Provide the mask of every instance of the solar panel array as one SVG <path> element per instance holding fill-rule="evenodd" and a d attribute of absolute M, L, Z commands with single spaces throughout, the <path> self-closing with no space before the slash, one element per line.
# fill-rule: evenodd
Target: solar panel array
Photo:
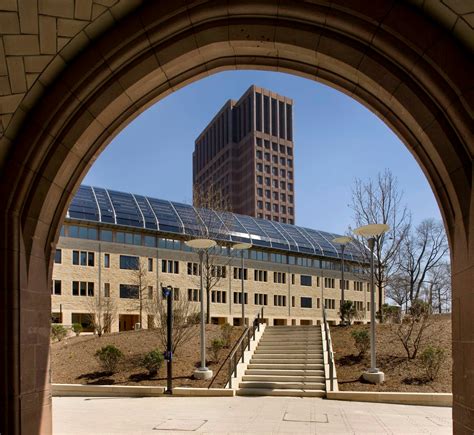
<path fill-rule="evenodd" d="M 341 258 L 341 245 L 330 242 L 341 235 L 227 212 L 217 212 L 206 209 L 199 209 L 189 205 L 96 187 L 81 185 L 69 207 L 67 217 L 91 222 L 115 224 L 128 227 L 155 230 L 162 233 L 192 237 L 203 237 L 203 231 L 209 238 L 227 242 L 247 242 L 257 247 L 268 248 L 307 255 L 337 258 Z M 345 249 L 344 258 L 353 261 L 364 261 L 356 247 L 349 243 Z"/>

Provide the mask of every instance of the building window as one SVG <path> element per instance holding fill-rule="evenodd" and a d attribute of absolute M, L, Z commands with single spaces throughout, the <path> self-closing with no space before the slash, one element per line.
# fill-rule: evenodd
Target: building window
<path fill-rule="evenodd" d="M 110 297 L 110 283 L 104 283 L 104 297 Z"/>
<path fill-rule="evenodd" d="M 324 301 L 325 305 L 325 309 L 335 309 L 335 299 L 325 299 Z"/>
<path fill-rule="evenodd" d="M 105 255 L 104 253 L 104 267 L 106 268 L 110 268 L 110 254 L 106 253 Z"/>
<path fill-rule="evenodd" d="M 344 289 L 346 290 L 350 290 L 349 285 L 349 280 L 344 280 L 344 285 L 345 283 Z M 339 288 L 342 289 L 342 282 L 343 284 L 342 280 L 339 280 Z"/>
<path fill-rule="evenodd" d="M 326 278 L 328 277 L 324 278 L 324 284 L 325 288 L 335 288 L 335 279 L 333 278 Z"/>
<path fill-rule="evenodd" d="M 254 296 L 254 304 L 257 305 L 268 305 L 268 299 L 267 294 L 255 293 Z"/>
<path fill-rule="evenodd" d="M 295 307 L 296 305 L 296 300 L 295 296 L 292 296 L 292 307 Z"/>
<path fill-rule="evenodd" d="M 288 183 L 288 189 L 289 191 L 293 191 L 293 183 Z"/>
<path fill-rule="evenodd" d="M 280 188 L 283 190 L 287 189 L 286 188 L 286 182 L 284 181 L 280 181 Z"/>
<path fill-rule="evenodd" d="M 258 202 L 257 200 L 257 208 L 259 209 L 263 209 L 263 202 L 259 200 Z"/>
<path fill-rule="evenodd" d="M 278 151 L 278 144 L 276 142 L 272 142 L 272 150 L 274 151 Z"/>
<path fill-rule="evenodd" d="M 254 270 L 254 280 L 256 281 L 267 282 L 267 271 L 261 270 Z"/>
<path fill-rule="evenodd" d="M 241 280 L 242 278 L 242 268 L 238 268 L 234 267 L 233 270 L 233 275 L 234 279 L 238 279 Z M 244 268 L 244 280 L 247 280 L 248 278 L 248 269 L 246 268 Z"/>
<path fill-rule="evenodd" d="M 269 199 L 271 198 L 271 191 L 269 190 L 265 190 L 265 197 Z"/>
<path fill-rule="evenodd" d="M 312 276 L 308 275 L 301 275 L 300 278 L 300 282 L 301 286 L 311 286 L 312 284 Z"/>
<path fill-rule="evenodd" d="M 291 156 L 292 154 L 293 156 L 292 149 L 291 147 L 287 147 L 287 154 Z M 289 159 L 288 161 L 290 161 Z"/>
<path fill-rule="evenodd" d="M 55 254 L 54 263 L 59 264 L 63 263 L 62 262 L 62 250 L 60 249 L 56 249 Z"/>
<path fill-rule="evenodd" d="M 289 179 L 293 179 L 293 172 L 292 171 L 288 171 L 288 177 Z"/>
<path fill-rule="evenodd" d="M 258 150 L 256 152 L 256 156 L 258 159 L 262 159 L 262 151 Z"/>
<path fill-rule="evenodd" d="M 357 291 L 363 291 L 363 282 L 359 281 L 354 281 L 354 290 Z"/>
<path fill-rule="evenodd" d="M 256 164 L 257 171 L 262 172 L 263 170 L 263 165 L 261 163 L 257 163 L 257 166 Z"/>
<path fill-rule="evenodd" d="M 149 300 L 153 299 L 153 286 L 148 286 L 148 299 L 151 299 Z"/>
<path fill-rule="evenodd" d="M 293 204 L 294 200 L 294 199 L 293 195 L 288 195 L 288 199 L 291 204 Z"/>
<path fill-rule="evenodd" d="M 199 302 L 200 302 L 200 290 L 198 289 L 193 289 L 189 288 L 188 291 L 188 301 Z"/>
<path fill-rule="evenodd" d="M 270 186 L 271 184 L 271 179 L 269 177 L 265 177 L 265 184 L 266 186 Z"/>
<path fill-rule="evenodd" d="M 211 292 L 211 302 L 214 303 L 226 303 L 226 291 L 214 290 Z"/>
<path fill-rule="evenodd" d="M 240 292 L 233 292 L 233 303 L 236 304 L 242 304 L 242 293 Z M 246 291 L 244 294 L 244 304 L 248 304 L 248 294 Z"/>
<path fill-rule="evenodd" d="M 199 264 L 194 262 L 188 262 L 187 265 L 187 274 L 190 275 L 198 276 L 199 274 Z"/>
<path fill-rule="evenodd" d="M 51 293 L 53 295 L 61 295 L 62 280 L 53 280 L 53 283 Z"/>
<path fill-rule="evenodd" d="M 72 292 L 73 296 L 94 296 L 94 283 L 92 282 L 85 282 L 73 281 L 72 284 Z"/>
<path fill-rule="evenodd" d="M 266 161 L 270 161 L 270 153 L 266 152 L 264 154 L 264 158 Z"/>
<path fill-rule="evenodd" d="M 286 284 L 286 273 L 282 272 L 274 272 L 274 283 Z"/>
<path fill-rule="evenodd" d="M 148 258 L 148 271 L 151 272 L 153 271 L 153 258 Z"/>
<path fill-rule="evenodd" d="M 291 277 L 291 284 L 294 285 L 295 285 L 295 274 L 292 274 Z"/>
<path fill-rule="evenodd" d="M 170 273 L 179 274 L 179 263 L 178 261 L 168 260 L 162 260 L 162 272 L 165 273 Z"/>
<path fill-rule="evenodd" d="M 272 162 L 276 164 L 278 164 L 278 157 L 277 155 L 273 155 L 272 158 Z"/>
<path fill-rule="evenodd" d="M 288 158 L 287 163 L 289 167 L 293 167 L 293 162 L 290 158 L 289 160 Z"/>
<path fill-rule="evenodd" d="M 131 299 L 139 299 L 139 288 L 137 285 L 125 284 L 120 284 L 119 288 L 120 290 L 120 298 Z"/>
<path fill-rule="evenodd" d="M 138 270 L 139 266 L 139 257 L 135 256 L 120 255 L 120 269 L 133 270 Z"/>
<path fill-rule="evenodd" d="M 286 159 L 284 157 L 280 157 L 280 165 L 285 166 L 286 164 Z"/>
<path fill-rule="evenodd" d="M 89 266 L 93 267 L 94 265 L 94 259 L 95 257 L 94 252 L 80 251 L 73 251 L 73 265 Z"/>
<path fill-rule="evenodd" d="M 261 188 L 257 188 L 257 195 L 261 197 L 263 196 L 263 189 Z"/>
<path fill-rule="evenodd" d="M 301 308 L 312 308 L 312 298 L 310 297 L 301 297 Z"/>
<path fill-rule="evenodd" d="M 258 184 L 262 184 L 263 182 L 263 180 L 262 176 L 258 175 L 257 178 L 257 182 Z"/>
<path fill-rule="evenodd" d="M 270 147 L 270 142 L 268 140 L 264 140 L 264 147 L 267 149 L 271 148 Z"/>
<path fill-rule="evenodd" d="M 286 296 L 282 295 L 274 295 L 274 306 L 286 306 Z"/>
<path fill-rule="evenodd" d="M 173 300 L 175 301 L 179 301 L 180 299 L 180 289 L 178 288 L 173 288 Z"/>

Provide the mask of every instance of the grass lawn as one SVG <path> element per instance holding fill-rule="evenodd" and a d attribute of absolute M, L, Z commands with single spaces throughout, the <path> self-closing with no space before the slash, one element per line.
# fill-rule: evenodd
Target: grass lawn
<path fill-rule="evenodd" d="M 166 386 L 166 361 L 155 377 L 149 377 L 146 369 L 140 366 L 139 362 L 143 355 L 152 350 L 158 348 L 162 353 L 163 349 L 156 330 L 143 330 L 139 331 L 131 331 L 109 334 L 99 337 L 91 335 L 68 338 L 51 344 L 52 383 L 64 383 L 98 385 L 147 385 Z M 200 366 L 200 353 L 199 326 L 196 324 L 194 336 L 178 348 L 173 360 L 173 386 L 208 387 L 210 381 L 192 379 L 192 375 L 195 368 Z M 94 355 L 97 350 L 109 344 L 113 344 L 120 349 L 124 356 L 117 368 L 116 373 L 111 374 L 104 372 Z M 215 375 L 217 371 L 242 333 L 242 327 L 234 327 L 232 333 L 232 342 L 230 348 L 222 350 L 218 361 L 212 361 L 211 352 L 207 352 L 208 367 L 213 370 Z M 214 338 L 221 338 L 221 328 L 216 325 L 206 325 L 206 337 L 208 346 Z M 213 383 L 213 387 L 224 387 L 227 381 L 227 364 L 225 364 L 218 377 Z"/>
<path fill-rule="evenodd" d="M 385 373 L 385 383 L 378 385 L 372 385 L 361 380 L 361 375 L 370 365 L 370 349 L 363 358 L 359 358 L 351 333 L 355 329 L 369 329 L 369 325 L 355 325 L 346 327 L 332 326 L 331 333 L 335 355 L 337 375 L 340 391 L 374 391 L 407 392 L 451 392 L 452 365 L 451 346 L 451 318 L 447 315 L 434 315 L 432 325 L 427 329 L 420 349 L 416 358 L 408 361 L 406 353 L 396 333 L 397 324 L 376 324 L 376 339 L 377 367 Z M 446 352 L 446 359 L 440 370 L 437 378 L 431 382 L 427 381 L 424 369 L 419 356 L 428 345 L 442 347 Z"/>

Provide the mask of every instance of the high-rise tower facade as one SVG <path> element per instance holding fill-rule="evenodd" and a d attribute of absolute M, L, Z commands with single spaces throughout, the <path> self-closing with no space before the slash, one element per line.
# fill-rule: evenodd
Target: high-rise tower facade
<path fill-rule="evenodd" d="M 251 86 L 238 101 L 228 100 L 194 142 L 195 148 L 193 154 L 193 170 L 194 204 L 210 207 L 214 206 L 208 202 L 209 195 L 202 192 L 219 192 L 219 197 L 233 212 L 291 224 L 295 223 L 293 116 L 293 103 L 291 99 L 262 88 Z"/>

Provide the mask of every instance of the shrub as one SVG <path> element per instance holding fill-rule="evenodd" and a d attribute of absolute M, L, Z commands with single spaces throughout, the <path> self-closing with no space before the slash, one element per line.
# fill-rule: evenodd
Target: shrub
<path fill-rule="evenodd" d="M 72 326 L 72 330 L 76 335 L 77 337 L 83 330 L 83 328 L 81 324 L 79 323 L 74 323 Z"/>
<path fill-rule="evenodd" d="M 222 349 L 223 349 L 225 344 L 223 340 L 221 339 L 215 339 L 211 341 L 211 351 L 213 359 L 214 362 L 218 362 L 220 353 Z"/>
<path fill-rule="evenodd" d="M 52 324 L 51 327 L 51 332 L 52 338 L 58 340 L 56 341 L 60 341 L 67 336 L 67 331 L 65 327 L 63 325 L 59 324 Z"/>
<path fill-rule="evenodd" d="M 428 346 L 421 354 L 421 361 L 425 370 L 425 372 L 430 381 L 433 381 L 437 376 L 442 365 L 446 358 L 446 353 L 444 349 L 439 347 L 432 346 Z"/>
<path fill-rule="evenodd" d="M 114 372 L 119 361 L 123 356 L 122 352 L 114 345 L 107 345 L 96 351 L 95 355 L 104 369 L 105 371 L 113 373 Z"/>
<path fill-rule="evenodd" d="M 199 314 L 201 313 L 196 311 L 188 316 L 187 319 L 187 324 L 190 325 L 196 325 L 200 323 L 201 315 Z"/>
<path fill-rule="evenodd" d="M 230 347 L 231 341 L 232 332 L 233 328 L 229 323 L 226 323 L 221 326 L 221 331 L 222 339 L 226 348 Z"/>
<path fill-rule="evenodd" d="M 354 340 L 356 348 L 357 348 L 359 352 L 359 356 L 361 356 L 365 355 L 368 350 L 370 346 L 370 337 L 368 331 L 364 329 L 359 329 L 351 332 L 351 335 Z"/>
<path fill-rule="evenodd" d="M 347 300 L 341 305 L 339 313 L 341 318 L 341 322 L 344 324 L 348 324 L 351 325 L 353 320 L 359 318 L 360 314 L 358 310 L 357 310 L 353 301 Z"/>
<path fill-rule="evenodd" d="M 149 352 L 142 358 L 141 362 L 141 366 L 148 370 L 150 376 L 155 376 L 158 372 L 164 360 L 163 354 L 157 349 L 156 349 Z"/>

